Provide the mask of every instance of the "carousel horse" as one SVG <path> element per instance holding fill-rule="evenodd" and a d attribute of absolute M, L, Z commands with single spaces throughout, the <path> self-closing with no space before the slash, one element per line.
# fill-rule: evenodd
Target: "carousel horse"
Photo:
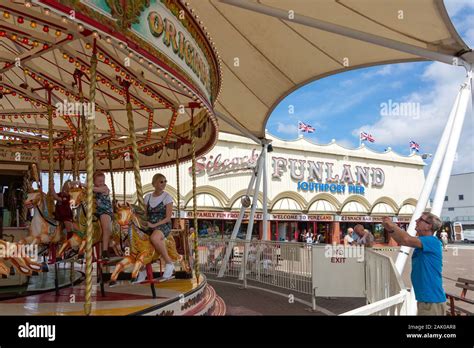
<path fill-rule="evenodd" d="M 61 257 L 67 250 L 72 249 L 79 252 L 77 254 L 83 254 L 86 244 L 87 214 L 86 201 L 85 203 L 86 192 L 85 188 L 75 187 L 70 189 L 69 193 L 71 198 L 72 209 L 76 211 L 74 225 L 74 229 L 71 237 L 63 243 L 58 254 Z M 120 233 L 121 231 L 115 221 L 112 221 L 112 234 L 110 243 L 114 251 L 117 255 L 121 255 L 122 253 L 119 247 L 120 245 Z M 93 215 L 93 245 L 101 241 L 102 239 L 102 232 L 100 222 L 97 217 Z M 95 210 L 95 201 L 94 199 L 93 210 Z"/>
<path fill-rule="evenodd" d="M 7 265 L 5 265 L 5 264 L 0 258 L 0 275 L 3 275 L 8 277 L 9 273 L 9 269 Z"/>
<path fill-rule="evenodd" d="M 34 208 L 34 214 L 28 230 L 28 235 L 19 242 L 21 244 L 44 244 L 48 245 L 60 242 L 62 238 L 62 232 L 61 225 L 56 221 L 44 215 L 46 196 L 41 190 L 31 190 L 28 194 L 24 204 L 27 209 Z"/>
<path fill-rule="evenodd" d="M 10 261 L 14 268 L 23 274 L 29 276 L 33 275 L 33 272 L 41 272 L 43 268 L 42 269 L 42 264 L 33 261 L 28 257 L 7 257 L 6 255 L 9 249 L 13 249 L 17 250 L 21 249 L 23 245 L 17 243 L 7 242 L 3 240 L 0 240 L 0 246 L 3 254 L 0 260 L 0 274 L 8 276 L 10 272 L 8 268 L 3 261 Z"/>
<path fill-rule="evenodd" d="M 132 280 L 137 278 L 139 272 L 142 267 L 162 257 L 155 249 L 150 240 L 148 235 L 143 232 L 143 227 L 145 223 L 141 217 L 136 213 L 134 208 L 128 203 L 117 206 L 117 221 L 121 228 L 128 231 L 128 235 L 130 246 L 129 254 L 123 258 L 116 266 L 110 278 L 110 284 L 114 284 L 122 271 L 127 267 L 133 264 L 133 270 L 131 276 Z M 170 234 L 165 241 L 168 254 L 174 262 L 179 261 L 184 270 L 189 271 L 189 268 L 184 260 L 183 256 L 177 253 L 174 237 Z"/>

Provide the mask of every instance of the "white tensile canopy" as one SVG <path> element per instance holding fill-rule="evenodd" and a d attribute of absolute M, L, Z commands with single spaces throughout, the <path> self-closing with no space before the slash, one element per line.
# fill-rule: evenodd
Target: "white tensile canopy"
<path fill-rule="evenodd" d="M 459 56 L 472 61 L 472 53 L 457 33 L 450 20 L 442 0 L 389 0 L 383 1 L 361 0 L 188 0 L 189 7 L 210 33 L 222 60 L 222 91 L 214 108 L 234 124 L 240 125 L 257 138 L 264 138 L 266 122 L 273 110 L 284 97 L 304 84 L 334 74 L 358 68 L 383 64 L 427 60 L 437 60 L 462 65 L 462 59 L 452 59 Z M 224 122 L 220 122 L 220 131 L 238 133 L 235 128 Z M 379 43 L 370 43 L 365 40 Z"/>

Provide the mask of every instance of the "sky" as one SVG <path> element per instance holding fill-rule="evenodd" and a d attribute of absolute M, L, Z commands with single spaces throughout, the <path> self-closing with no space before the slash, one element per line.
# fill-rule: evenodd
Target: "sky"
<path fill-rule="evenodd" d="M 465 79 L 465 69 L 438 62 L 419 62 L 385 65 L 349 71 L 312 82 L 300 88 L 282 100 L 272 113 L 266 126 L 270 133 L 285 140 L 295 139 L 298 135 L 298 121 L 306 122 L 317 130 L 312 134 L 304 133 L 305 138 L 319 144 L 327 144 L 334 138 L 338 144 L 348 148 L 357 148 L 359 144 L 359 133 L 364 131 L 373 135 L 375 143 L 364 143 L 371 149 L 382 152 L 388 147 L 402 155 L 410 155 L 409 141 L 420 143 L 420 153 L 434 153 L 460 86 Z M 445 5 L 456 29 L 468 47 L 474 48 L 474 0 L 445 0 Z M 474 171 L 474 126 L 471 106 L 469 104 L 452 172 L 456 174 Z M 396 103 L 412 103 L 413 109 L 403 115 L 384 114 L 384 106 Z"/>

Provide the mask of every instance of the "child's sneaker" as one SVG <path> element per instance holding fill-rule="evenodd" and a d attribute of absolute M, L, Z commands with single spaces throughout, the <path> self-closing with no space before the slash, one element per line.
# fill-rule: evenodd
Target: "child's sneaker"
<path fill-rule="evenodd" d="M 165 270 L 162 276 L 162 279 L 170 279 L 172 277 L 174 269 L 174 264 L 172 263 L 167 263 L 165 266 Z"/>

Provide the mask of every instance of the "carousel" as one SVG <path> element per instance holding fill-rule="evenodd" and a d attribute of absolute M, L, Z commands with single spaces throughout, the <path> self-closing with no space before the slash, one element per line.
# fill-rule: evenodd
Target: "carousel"
<path fill-rule="evenodd" d="M 179 183 L 179 164 L 184 161 L 192 161 L 193 191 L 196 196 L 195 159 L 210 150 L 216 142 L 218 129 L 213 107 L 220 90 L 220 71 L 219 58 L 210 36 L 192 13 L 177 1 L 164 0 L 123 1 L 117 0 L 38 0 L 3 2 L 0 8 L 0 177 L 2 220 L 0 231 L 0 312 L 4 315 L 219 315 L 225 314 L 225 305 L 198 270 L 197 236 L 188 234 L 189 227 L 180 218 L 180 201 L 176 202 L 177 218 L 172 221 L 171 233 L 164 239 L 166 254 L 174 266 L 173 276 L 164 277 L 163 257 L 146 232 L 149 224 L 149 207 L 144 201 L 140 169 L 175 166 Z M 138 199 L 135 205 L 118 201 L 115 196 L 114 181 L 124 177 L 127 171 L 133 171 Z M 99 209 L 96 177 L 110 172 L 111 186 L 102 196 L 111 201 L 110 225 L 104 224 Z M 65 198 L 73 211 L 70 221 L 58 218 L 57 201 Z M 146 280 L 138 280 L 138 274 L 145 271 Z"/>

